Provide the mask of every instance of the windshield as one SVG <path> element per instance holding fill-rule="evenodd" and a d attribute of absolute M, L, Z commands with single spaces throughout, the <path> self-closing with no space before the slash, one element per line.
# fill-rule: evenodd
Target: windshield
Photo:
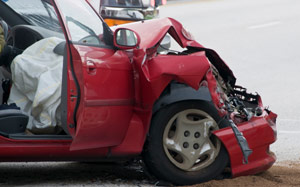
<path fill-rule="evenodd" d="M 5 2 L 5 3 L 16 12 L 19 14 L 31 24 L 37 26 L 38 26 L 54 31 L 58 32 L 62 32 L 61 27 L 58 20 L 54 7 L 50 4 L 42 0 L 9 0 Z"/>

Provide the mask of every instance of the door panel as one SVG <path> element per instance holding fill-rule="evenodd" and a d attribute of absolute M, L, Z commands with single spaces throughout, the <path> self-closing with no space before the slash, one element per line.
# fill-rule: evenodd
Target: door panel
<path fill-rule="evenodd" d="M 132 114 L 133 104 L 133 94 L 132 67 L 128 58 L 124 52 L 120 51 L 115 52 L 114 50 L 101 48 L 76 45 L 77 46 L 73 46 L 79 54 L 81 61 L 73 58 L 73 62 L 82 63 L 82 81 L 80 81 L 81 86 L 81 100 L 77 114 L 77 119 L 76 134 L 72 144 L 72 149 L 79 149 L 100 147 L 113 146 L 120 144 L 125 136 Z M 90 65 L 92 61 L 93 69 L 91 74 Z"/>
<path fill-rule="evenodd" d="M 67 100 L 68 106 L 67 115 L 68 127 L 73 140 L 70 150 L 88 149 L 111 146 L 115 146 L 121 143 L 126 133 L 132 115 L 133 105 L 133 78 L 132 67 L 129 58 L 125 52 L 112 49 L 112 33 L 110 29 L 106 27 L 102 20 L 85 1 L 61 0 L 54 0 L 62 19 L 63 24 L 66 29 L 68 55 L 67 80 Z"/>

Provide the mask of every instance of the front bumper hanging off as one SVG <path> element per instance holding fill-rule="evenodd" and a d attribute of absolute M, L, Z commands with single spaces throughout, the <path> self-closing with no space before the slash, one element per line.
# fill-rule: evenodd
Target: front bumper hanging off
<path fill-rule="evenodd" d="M 230 158 L 231 170 L 233 178 L 234 177 L 245 175 L 255 174 L 266 170 L 270 168 L 276 160 L 276 156 L 271 152 L 269 150 L 269 145 L 276 141 L 277 137 L 276 126 L 276 121 L 277 115 L 268 110 L 264 110 L 262 115 L 258 117 L 254 116 L 248 121 L 241 123 L 237 125 L 238 130 L 243 134 L 247 141 L 252 151 L 253 151 L 249 158 L 248 164 L 243 163 L 244 156 L 234 134 L 233 130 L 229 127 L 212 132 L 220 139 L 227 150 Z"/>

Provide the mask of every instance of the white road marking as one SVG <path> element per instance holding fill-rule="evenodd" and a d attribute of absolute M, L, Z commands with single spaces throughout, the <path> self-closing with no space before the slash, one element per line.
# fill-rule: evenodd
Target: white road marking
<path fill-rule="evenodd" d="M 277 121 L 285 121 L 296 122 L 300 122 L 300 119 L 277 119 Z"/>
<path fill-rule="evenodd" d="M 278 133 L 289 134 L 300 134 L 300 131 L 284 131 L 280 130 L 279 132 L 278 130 Z"/>
<path fill-rule="evenodd" d="M 273 22 L 266 23 L 257 25 L 249 26 L 248 29 L 255 29 L 268 27 L 280 24 L 282 22 L 277 21 L 273 21 Z"/>

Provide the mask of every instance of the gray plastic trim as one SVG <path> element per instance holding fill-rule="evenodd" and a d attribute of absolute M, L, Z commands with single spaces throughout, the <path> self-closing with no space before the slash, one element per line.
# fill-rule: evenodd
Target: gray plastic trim
<path fill-rule="evenodd" d="M 153 110 L 153 114 L 159 110 L 161 108 L 173 103 L 181 101 L 190 100 L 197 100 L 212 101 L 212 99 L 208 88 L 206 87 L 201 87 L 197 90 L 196 90 L 192 88 L 187 85 L 178 83 L 171 83 L 167 89 L 159 99 L 154 105 Z"/>
<path fill-rule="evenodd" d="M 67 67 L 68 63 L 67 59 L 67 48 L 65 44 L 64 46 L 64 52 L 62 76 L 62 81 L 61 98 L 61 117 L 62 127 L 65 133 L 67 133 L 69 136 L 69 133 L 67 121 L 67 105 L 68 107 L 67 98 L 68 100 L 67 91 L 68 82 L 67 79 Z"/>

